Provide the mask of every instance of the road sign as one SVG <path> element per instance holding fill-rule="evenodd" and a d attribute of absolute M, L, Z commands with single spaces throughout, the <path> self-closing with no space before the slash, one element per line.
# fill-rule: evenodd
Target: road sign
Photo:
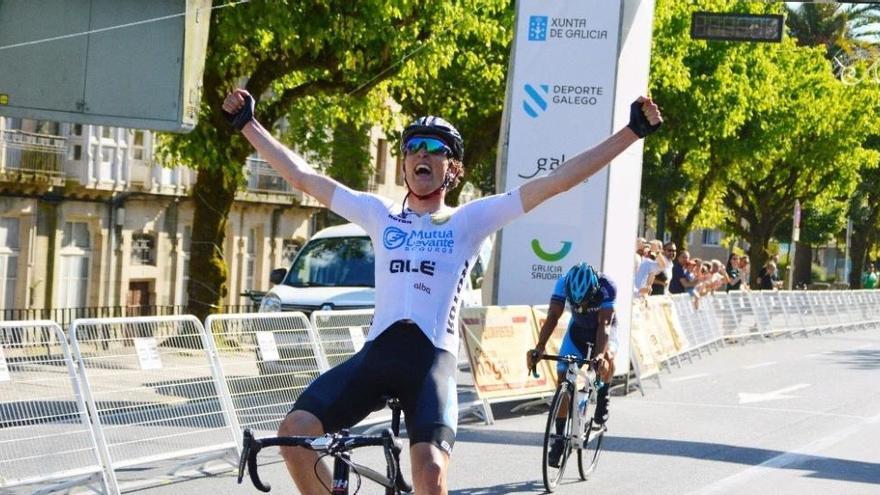
<path fill-rule="evenodd" d="M 189 131 L 195 126 L 198 112 L 211 8 L 211 0 L 167 0 L 146 2 L 139 0 L 29 0 L 0 2 L 0 116 L 172 131 Z"/>
<path fill-rule="evenodd" d="M 774 42 L 781 42 L 784 26 L 784 17 L 780 15 L 766 15 L 731 13 L 694 12 L 692 16 L 691 35 L 693 39 L 733 41 Z"/>

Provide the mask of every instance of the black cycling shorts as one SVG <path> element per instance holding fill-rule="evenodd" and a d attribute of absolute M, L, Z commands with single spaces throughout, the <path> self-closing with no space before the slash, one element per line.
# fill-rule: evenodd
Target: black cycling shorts
<path fill-rule="evenodd" d="M 455 377 L 457 358 L 449 352 L 435 347 L 415 323 L 404 319 L 395 323 L 346 361 L 327 371 L 312 382 L 296 401 L 291 411 L 302 410 L 315 415 L 322 423 L 325 433 L 354 426 L 372 412 L 383 407 L 383 396 L 393 396 L 400 400 L 410 443 L 430 442 L 450 454 L 457 429 L 458 409 Z"/>

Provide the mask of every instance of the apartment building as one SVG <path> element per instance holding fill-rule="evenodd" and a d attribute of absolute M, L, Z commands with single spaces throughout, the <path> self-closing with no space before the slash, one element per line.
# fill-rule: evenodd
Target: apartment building
<path fill-rule="evenodd" d="M 190 193 L 198 172 L 185 167 L 162 167 L 156 160 L 154 135 L 150 131 L 0 117 L 0 310 L 129 306 L 134 307 L 177 306 L 185 304 L 193 208 Z M 224 251 L 229 275 L 227 305 L 246 304 L 242 291 L 269 289 L 268 271 L 288 264 L 298 248 L 312 233 L 312 216 L 322 208 L 315 200 L 290 188 L 264 161 L 254 155 L 245 163 L 247 186 L 239 191 L 230 214 Z M 377 169 L 369 188 L 388 197 L 403 198 L 398 162 L 379 129 L 371 130 L 371 151 Z M 7 320 L 15 313 L 7 311 Z"/>

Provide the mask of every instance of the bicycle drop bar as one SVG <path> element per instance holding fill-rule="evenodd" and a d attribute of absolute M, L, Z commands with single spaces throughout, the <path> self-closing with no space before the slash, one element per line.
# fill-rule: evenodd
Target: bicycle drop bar
<path fill-rule="evenodd" d="M 260 491 L 267 492 L 271 491 L 271 485 L 263 482 L 259 479 L 257 457 L 262 448 L 274 446 L 301 447 L 318 452 L 323 452 L 333 456 L 359 448 L 370 446 L 382 446 L 385 454 L 386 462 L 396 470 L 400 469 L 395 460 L 402 449 L 400 440 L 396 438 L 390 429 L 384 430 L 381 436 L 327 434 L 320 436 L 298 436 L 268 437 L 256 440 L 249 428 L 243 431 L 243 449 L 239 464 L 237 482 L 241 485 L 246 468 L 254 486 Z"/>
<path fill-rule="evenodd" d="M 596 370 L 596 363 L 594 360 L 582 358 L 577 358 L 576 356 L 572 355 L 561 356 L 557 355 L 543 354 L 539 360 L 549 360 L 562 362 L 570 364 L 574 363 L 578 365 L 589 365 L 591 369 Z M 535 378 L 539 378 L 540 376 L 537 372 L 537 361 L 533 361 L 532 367 L 529 370 L 530 374 Z M 532 351 L 532 357 L 536 355 L 534 351 Z"/>

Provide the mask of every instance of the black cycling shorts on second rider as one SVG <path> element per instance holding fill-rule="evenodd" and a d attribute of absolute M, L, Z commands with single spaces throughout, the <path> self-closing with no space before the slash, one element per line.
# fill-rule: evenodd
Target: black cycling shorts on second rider
<path fill-rule="evenodd" d="M 397 397 L 400 401 L 410 443 L 430 442 L 450 454 L 454 442 L 458 413 L 455 373 L 458 359 L 449 352 L 435 347 L 418 326 L 407 320 L 395 323 L 346 361 L 329 370 L 314 380 L 296 401 L 291 411 L 302 410 L 315 415 L 322 423 L 325 433 L 354 426 L 372 412 L 384 407 L 383 396 Z"/>

